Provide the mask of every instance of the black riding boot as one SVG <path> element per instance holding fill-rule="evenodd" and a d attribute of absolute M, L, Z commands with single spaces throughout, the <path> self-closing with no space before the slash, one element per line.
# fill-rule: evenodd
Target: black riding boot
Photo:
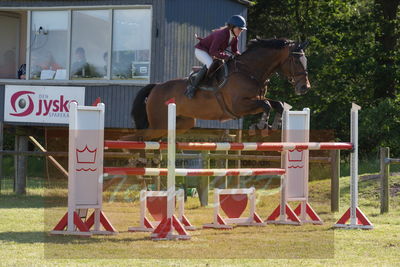
<path fill-rule="evenodd" d="M 185 92 L 185 95 L 190 99 L 192 99 L 193 98 L 198 85 L 203 79 L 208 70 L 206 65 L 204 65 L 196 75 L 192 84 L 190 81 Z"/>

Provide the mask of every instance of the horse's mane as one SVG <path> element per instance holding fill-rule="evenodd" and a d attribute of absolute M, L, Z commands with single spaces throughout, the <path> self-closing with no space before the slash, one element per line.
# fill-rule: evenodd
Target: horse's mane
<path fill-rule="evenodd" d="M 247 46 L 247 50 L 244 52 L 250 51 L 256 48 L 267 48 L 278 49 L 282 49 L 289 45 L 290 44 L 294 42 L 285 38 L 276 39 L 276 38 L 267 39 L 263 39 L 257 38 L 255 39 L 250 40 Z"/>

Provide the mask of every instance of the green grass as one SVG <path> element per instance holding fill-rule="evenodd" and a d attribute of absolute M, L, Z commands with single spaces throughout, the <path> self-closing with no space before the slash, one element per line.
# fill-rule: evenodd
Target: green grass
<path fill-rule="evenodd" d="M 335 230 L 331 228 L 335 221 L 349 207 L 349 177 L 341 177 L 341 212 L 331 215 L 329 198 L 330 180 L 310 182 L 310 203 L 326 223 L 321 226 L 308 225 L 300 226 L 284 226 L 268 225 L 264 227 L 238 227 L 231 231 L 205 230 L 201 229 L 190 233 L 193 238 L 189 241 L 150 241 L 148 233 L 128 233 L 126 227 L 138 224 L 139 210 L 137 191 L 129 190 L 129 185 L 122 186 L 122 190 L 115 192 L 116 185 L 104 193 L 104 210 L 113 224 L 120 232 L 117 236 L 95 236 L 88 238 L 65 236 L 51 236 L 47 234 L 66 211 L 67 197 L 66 182 L 44 188 L 42 179 L 32 180 L 26 196 L 17 196 L 8 191 L 3 191 L 0 200 L 0 266 L 73 266 L 86 265 L 95 266 L 136 265 L 151 266 L 155 265 L 172 266 L 199 266 L 242 265 L 246 266 L 283 265 L 306 265 L 314 266 L 333 265 L 338 266 L 383 265 L 392 266 L 400 264 L 400 183 L 400 177 L 391 177 L 392 196 L 391 201 L 391 213 L 383 215 L 379 215 L 379 184 L 377 180 L 360 181 L 360 207 L 374 224 L 375 230 Z M 199 207 L 198 200 L 190 197 L 185 206 L 187 216 L 195 226 L 199 226 L 212 220 L 213 207 Z M 257 198 L 257 212 L 265 219 L 278 204 L 279 196 L 276 190 L 259 190 Z"/>

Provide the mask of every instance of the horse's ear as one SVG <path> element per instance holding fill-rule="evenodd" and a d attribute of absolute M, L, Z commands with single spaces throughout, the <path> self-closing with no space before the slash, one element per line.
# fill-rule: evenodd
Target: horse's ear
<path fill-rule="evenodd" d="M 304 41 L 306 42 L 302 42 L 299 46 L 300 49 L 304 49 L 309 45 L 309 41 Z"/>

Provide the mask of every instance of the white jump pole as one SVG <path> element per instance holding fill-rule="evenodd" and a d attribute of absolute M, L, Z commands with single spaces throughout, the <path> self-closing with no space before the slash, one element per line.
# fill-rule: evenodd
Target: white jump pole
<path fill-rule="evenodd" d="M 352 103 L 351 114 L 351 142 L 353 145 L 353 149 L 351 153 L 350 166 L 351 170 L 350 191 L 350 207 L 334 226 L 334 227 L 338 228 L 357 229 L 373 229 L 373 225 L 365 215 L 358 207 L 358 111 L 362 108 L 354 103 Z M 345 223 L 350 220 L 349 224 Z"/>
<path fill-rule="evenodd" d="M 280 213 L 280 221 L 286 221 L 286 217 L 287 189 L 287 173 L 281 177 L 281 186 Z M 281 138 L 285 143 L 288 139 L 288 130 L 287 132 L 289 120 L 289 112 L 292 107 L 288 104 L 284 102 L 284 108 L 282 124 L 282 136 Z M 287 169 L 287 163 L 286 159 L 289 152 L 285 150 L 281 152 L 281 168 Z"/>
<path fill-rule="evenodd" d="M 174 214 L 175 208 L 175 168 L 176 168 L 175 164 L 176 142 L 176 104 L 171 102 L 168 106 L 168 163 L 167 170 L 168 168 L 167 183 L 167 190 L 168 194 L 167 201 L 167 218 L 171 219 Z"/>
<path fill-rule="evenodd" d="M 166 103 L 168 106 L 168 154 L 167 168 L 168 172 L 167 177 L 167 216 L 158 226 L 150 237 L 154 240 L 190 239 L 190 236 L 185 229 L 183 225 L 174 214 L 175 210 L 175 198 L 176 194 L 175 185 L 175 181 L 176 171 L 175 166 L 176 144 L 176 105 L 174 99 L 169 99 Z M 177 234 L 175 232 L 176 230 Z"/>
<path fill-rule="evenodd" d="M 356 209 L 358 206 L 358 148 L 358 111 L 362 108 L 354 103 L 353 102 L 351 112 L 351 142 L 353 145 L 353 150 L 351 154 L 351 158 L 350 165 L 351 171 L 350 194 L 351 199 L 350 214 L 350 225 L 356 225 L 357 223 Z"/>

